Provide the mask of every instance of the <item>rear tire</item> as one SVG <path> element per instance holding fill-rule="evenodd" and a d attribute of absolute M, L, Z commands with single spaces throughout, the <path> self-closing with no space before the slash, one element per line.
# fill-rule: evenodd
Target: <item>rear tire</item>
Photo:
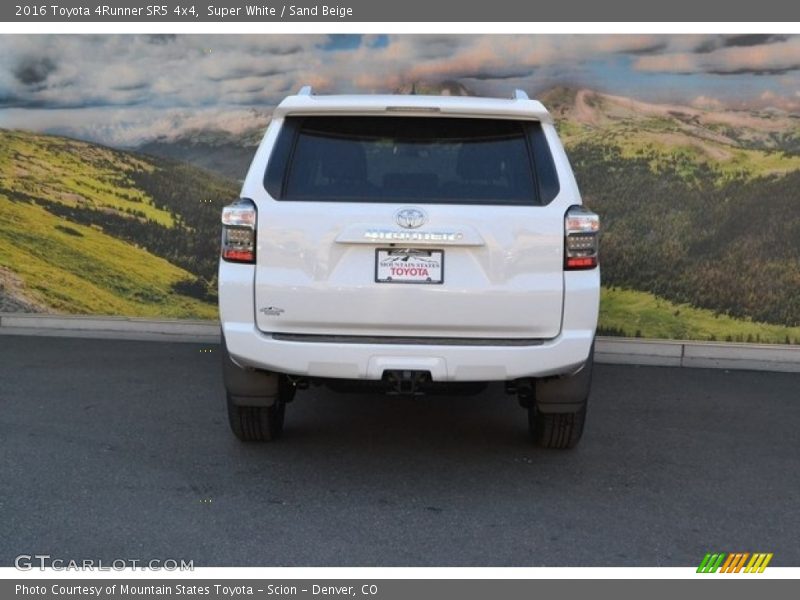
<path fill-rule="evenodd" d="M 284 424 L 286 403 L 290 400 L 294 390 L 290 383 L 282 376 L 279 386 L 279 393 L 272 406 L 267 407 L 259 406 L 245 406 L 235 404 L 230 393 L 227 393 L 227 407 L 230 427 L 235 436 L 243 442 L 264 442 L 276 440 L 282 433 Z"/>
<path fill-rule="evenodd" d="M 244 369 L 232 361 L 228 351 L 226 342 L 223 335 L 222 344 L 223 371 L 229 424 L 235 436 L 243 442 L 265 442 L 277 439 L 283 430 L 286 404 L 293 399 L 296 389 L 286 375 L 262 370 Z"/>
<path fill-rule="evenodd" d="M 551 449 L 570 449 L 575 447 L 581 439 L 584 428 L 586 415 L 586 405 L 574 413 L 540 413 L 535 404 L 528 409 L 529 432 L 535 443 L 541 447 Z"/>
<path fill-rule="evenodd" d="M 582 369 L 571 376 L 538 380 L 528 394 L 519 396 L 528 410 L 529 432 L 534 442 L 541 447 L 551 449 L 570 449 L 576 447 L 583 434 L 591 386 L 593 367 L 594 347 L 593 343 L 586 361 Z"/>

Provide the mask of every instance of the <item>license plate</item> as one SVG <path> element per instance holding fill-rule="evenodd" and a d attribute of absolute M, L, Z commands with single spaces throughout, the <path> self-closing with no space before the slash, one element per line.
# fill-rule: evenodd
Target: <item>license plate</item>
<path fill-rule="evenodd" d="M 398 249 L 376 249 L 375 281 L 379 283 L 402 283 L 439 284 L 443 283 L 444 259 L 444 250 Z"/>

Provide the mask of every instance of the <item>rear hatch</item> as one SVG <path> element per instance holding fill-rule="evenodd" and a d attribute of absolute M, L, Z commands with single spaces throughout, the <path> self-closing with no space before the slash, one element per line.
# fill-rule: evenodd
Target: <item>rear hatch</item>
<path fill-rule="evenodd" d="M 264 179 L 266 194 L 258 203 L 256 290 L 257 326 L 264 332 L 307 335 L 412 337 L 474 339 L 548 339 L 559 335 L 562 314 L 564 210 L 549 203 L 558 192 L 558 182 L 540 123 L 533 121 L 422 116 L 291 116 L 284 119 Z"/>

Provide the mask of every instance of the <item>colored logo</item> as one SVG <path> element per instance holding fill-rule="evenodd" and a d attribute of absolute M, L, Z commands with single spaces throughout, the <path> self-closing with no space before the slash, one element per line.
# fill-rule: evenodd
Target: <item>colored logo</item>
<path fill-rule="evenodd" d="M 763 573 L 773 557 L 773 553 L 707 553 L 704 557 L 697 569 L 696 573 L 737 573 L 741 572 L 746 573 Z"/>

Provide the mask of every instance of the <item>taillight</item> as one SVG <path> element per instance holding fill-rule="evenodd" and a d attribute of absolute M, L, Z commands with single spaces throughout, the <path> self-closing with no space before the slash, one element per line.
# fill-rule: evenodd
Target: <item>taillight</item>
<path fill-rule="evenodd" d="M 580 270 L 596 268 L 598 262 L 599 236 L 600 224 L 598 215 L 581 206 L 572 206 L 565 215 L 565 261 L 564 266 L 565 270 Z"/>
<path fill-rule="evenodd" d="M 251 200 L 241 199 L 236 202 L 223 208 L 222 215 L 222 232 L 221 255 L 223 259 L 230 262 L 249 263 L 254 263 L 256 256 L 256 234 L 257 214 L 255 205 Z"/>

